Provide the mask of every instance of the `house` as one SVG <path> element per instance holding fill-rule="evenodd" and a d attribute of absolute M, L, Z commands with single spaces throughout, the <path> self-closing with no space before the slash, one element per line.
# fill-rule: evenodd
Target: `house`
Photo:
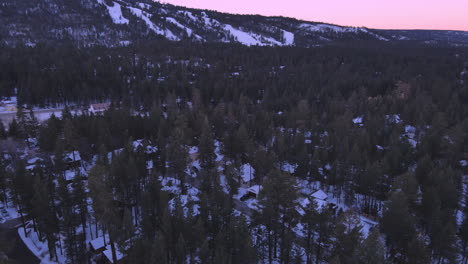
<path fill-rule="evenodd" d="M 315 199 L 323 201 L 326 201 L 328 197 L 326 193 L 321 190 L 317 190 L 317 191 L 311 194 L 311 198 L 312 197 Z"/>
<path fill-rule="evenodd" d="M 321 190 L 317 190 L 310 195 L 311 197 L 317 205 L 317 209 L 319 209 L 319 210 L 328 205 L 328 200 L 327 202 L 328 197 L 326 193 Z"/>
<path fill-rule="evenodd" d="M 90 112 L 94 114 L 101 113 L 109 109 L 110 105 L 110 103 L 98 103 L 96 104 L 90 104 L 89 111 Z"/>
<path fill-rule="evenodd" d="M 103 252 L 106 248 L 106 242 L 110 241 L 109 240 L 109 238 L 107 234 L 105 237 L 99 237 L 89 242 L 90 246 L 90 247 L 94 253 L 99 253 Z"/>
<path fill-rule="evenodd" d="M 110 263 L 114 264 L 113 258 L 112 255 L 112 250 L 110 245 L 107 245 L 105 248 L 104 252 L 103 250 L 103 255 L 105 259 L 106 263 Z M 125 263 L 125 256 L 122 252 L 121 253 L 117 247 L 117 245 L 115 245 L 115 251 L 117 262 L 117 264 L 120 264 Z"/>
<path fill-rule="evenodd" d="M 76 169 L 80 167 L 81 167 L 81 157 L 79 152 L 77 151 L 72 151 L 74 152 L 65 153 L 63 157 L 63 162 L 66 170 Z M 55 165 L 55 160 L 56 162 L 55 155 L 53 155 L 50 157 L 53 164 Z"/>
<path fill-rule="evenodd" d="M 255 185 L 248 188 L 246 196 L 248 197 L 246 198 L 257 198 L 262 188 L 262 186 L 260 185 Z"/>
<path fill-rule="evenodd" d="M 78 151 L 74 151 L 72 152 L 66 153 L 63 162 L 64 160 L 65 166 L 67 166 L 69 168 L 77 168 L 81 166 L 81 157 L 79 152 Z"/>

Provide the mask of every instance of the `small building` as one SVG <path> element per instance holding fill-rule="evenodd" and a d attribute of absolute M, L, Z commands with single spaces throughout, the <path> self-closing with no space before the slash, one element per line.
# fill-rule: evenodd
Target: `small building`
<path fill-rule="evenodd" d="M 328 197 L 326 193 L 321 190 L 317 190 L 317 191 L 311 194 L 311 198 L 312 196 L 315 200 L 316 199 L 323 201 L 326 201 Z"/>
<path fill-rule="evenodd" d="M 114 263 L 112 255 L 112 250 L 110 245 L 107 245 L 105 248 L 104 252 L 103 250 L 103 255 L 107 263 L 111 263 L 114 264 Z M 115 251 L 117 262 L 117 264 L 120 264 L 125 263 L 125 257 L 123 253 L 118 250 L 117 245 L 115 245 Z"/>
<path fill-rule="evenodd" d="M 94 253 L 99 253 L 103 252 L 106 248 L 106 245 L 109 240 L 109 238 L 107 235 L 104 237 L 102 236 L 90 241 L 90 243 L 89 241 L 90 247 Z"/>
<path fill-rule="evenodd" d="M 76 169 L 80 167 L 81 167 L 81 157 L 79 151 L 72 151 L 74 152 L 65 153 L 63 157 L 63 161 L 66 170 Z M 55 155 L 53 155 L 50 157 L 53 164 L 55 165 L 55 161 L 56 161 Z"/>
<path fill-rule="evenodd" d="M 90 112 L 94 114 L 101 113 L 108 110 L 110 106 L 110 103 L 98 103 L 96 104 L 90 104 L 89 111 Z"/>
<path fill-rule="evenodd" d="M 81 166 L 81 157 L 79 152 L 77 151 L 72 151 L 74 152 L 66 153 L 63 161 L 67 167 L 68 168 L 77 168 Z"/>
<path fill-rule="evenodd" d="M 246 196 L 249 198 L 257 198 L 262 188 L 262 186 L 260 185 L 254 185 L 249 188 L 248 188 Z"/>

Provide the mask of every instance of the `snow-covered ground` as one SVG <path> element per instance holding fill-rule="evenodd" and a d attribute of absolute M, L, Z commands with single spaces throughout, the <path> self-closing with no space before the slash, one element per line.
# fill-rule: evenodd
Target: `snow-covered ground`
<path fill-rule="evenodd" d="M 128 24 L 129 22 L 129 20 L 123 16 L 120 3 L 115 2 L 114 1 L 112 6 L 108 6 L 104 1 L 105 0 L 97 0 L 98 2 L 99 3 L 105 5 L 112 19 L 115 24 Z"/>
<path fill-rule="evenodd" d="M 28 234 L 27 238 L 23 227 L 18 228 L 18 233 L 24 243 L 35 256 L 41 260 L 41 264 L 51 264 L 66 263 L 66 257 L 60 254 L 60 249 L 57 253 L 58 257 L 58 261 L 52 260 L 50 256 L 46 240 L 40 241 L 36 233 L 30 228 L 26 228 L 26 231 Z"/>

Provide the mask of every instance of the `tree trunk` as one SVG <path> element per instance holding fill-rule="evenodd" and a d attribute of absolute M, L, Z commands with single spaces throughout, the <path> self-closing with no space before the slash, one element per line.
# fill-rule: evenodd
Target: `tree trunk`
<path fill-rule="evenodd" d="M 24 217 L 22 208 L 20 207 L 22 206 L 19 206 L 19 210 L 22 223 L 23 229 L 24 229 L 25 237 L 28 237 L 28 235 L 26 231 L 26 225 Z"/>
<path fill-rule="evenodd" d="M 117 263 L 117 258 L 116 253 L 115 244 L 113 240 L 112 236 L 109 231 L 109 244 L 110 242 L 112 256 L 113 262 L 115 264 Z"/>

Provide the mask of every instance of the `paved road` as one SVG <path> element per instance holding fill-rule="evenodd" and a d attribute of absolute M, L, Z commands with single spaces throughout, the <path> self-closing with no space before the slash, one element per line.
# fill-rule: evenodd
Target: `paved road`
<path fill-rule="evenodd" d="M 61 114 L 62 109 L 38 109 L 33 111 L 38 121 L 46 121 L 53 112 L 56 116 Z M 0 112 L 0 121 L 3 122 L 6 127 L 8 127 L 9 123 L 16 117 L 16 112 Z M 28 115 L 28 110 L 25 110 Z"/>
<path fill-rule="evenodd" d="M 20 224 L 20 220 L 16 219 L 14 220 L 10 220 L 3 224 L 0 224 L 0 242 L 2 245 L 2 250 L 5 250 L 5 253 L 8 257 L 11 263 L 24 264 L 36 264 L 40 263 L 39 259 L 32 253 L 22 241 L 15 226 Z"/>

